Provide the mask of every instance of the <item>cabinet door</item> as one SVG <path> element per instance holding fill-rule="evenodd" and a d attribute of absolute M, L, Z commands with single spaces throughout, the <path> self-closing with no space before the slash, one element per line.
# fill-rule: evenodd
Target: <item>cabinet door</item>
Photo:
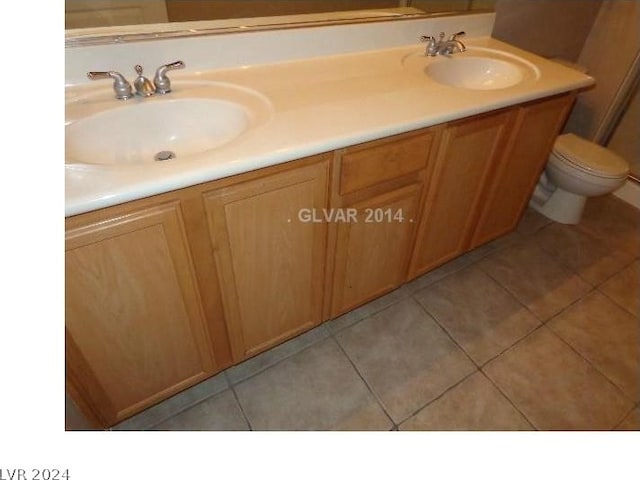
<path fill-rule="evenodd" d="M 541 173 L 546 163 L 556 137 L 563 125 L 575 95 L 566 95 L 550 100 L 543 101 L 518 108 L 514 131 L 511 137 L 509 146 L 500 162 L 470 246 L 472 248 L 498 237 L 514 229 L 518 223 Z"/>
<path fill-rule="evenodd" d="M 337 227 L 331 316 L 335 317 L 383 294 L 396 288 L 403 283 L 407 269 L 420 197 L 421 185 L 414 184 L 353 205 L 346 206 L 343 211 L 355 213 L 354 217 L 338 223 Z"/>
<path fill-rule="evenodd" d="M 235 362 L 260 352 L 320 323 L 322 311 L 324 266 L 326 243 L 326 224 L 305 221 L 300 218 L 300 211 L 321 210 L 327 207 L 328 185 L 328 160 L 234 185 L 204 194 L 204 198 L 215 255 L 232 352 Z"/>
<path fill-rule="evenodd" d="M 111 425 L 211 375 L 215 367 L 207 339 L 203 316 L 178 202 L 169 202 L 114 218 L 69 228 L 66 235 L 66 291 L 67 377 L 71 389 L 105 426 Z"/>
<path fill-rule="evenodd" d="M 409 274 L 411 278 L 430 270 L 464 252 L 477 216 L 481 196 L 495 162 L 501 155 L 506 142 L 512 113 L 503 111 L 498 113 L 464 120 L 452 123 L 446 128 L 438 151 L 435 169 L 429 184 Z"/>

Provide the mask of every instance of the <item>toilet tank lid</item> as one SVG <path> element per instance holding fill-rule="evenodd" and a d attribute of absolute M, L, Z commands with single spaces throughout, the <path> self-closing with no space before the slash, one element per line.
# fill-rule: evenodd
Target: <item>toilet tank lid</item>
<path fill-rule="evenodd" d="M 608 149 L 570 133 L 558 136 L 554 145 L 554 152 L 569 161 L 586 170 L 597 174 L 609 176 L 624 176 L 628 174 L 629 166 L 627 162 L 622 158 Z"/>

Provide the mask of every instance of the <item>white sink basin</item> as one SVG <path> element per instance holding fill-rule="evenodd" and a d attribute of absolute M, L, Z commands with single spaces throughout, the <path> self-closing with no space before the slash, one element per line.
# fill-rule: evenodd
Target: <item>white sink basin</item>
<path fill-rule="evenodd" d="M 83 97 L 67 104 L 66 147 L 66 164 L 129 165 L 188 159 L 227 144 L 252 128 L 266 121 L 270 116 L 270 106 L 268 101 L 258 93 L 230 85 L 211 82 L 175 82 L 173 91 L 167 95 L 121 101 L 111 97 L 111 91 Z"/>
<path fill-rule="evenodd" d="M 423 55 L 411 54 L 403 59 L 404 68 L 419 70 L 435 82 L 452 87 L 476 90 L 494 90 L 512 87 L 530 79 L 538 79 L 540 74 L 538 68 L 526 60 L 511 54 L 491 49 L 473 47 L 464 52 L 457 53 L 447 56 L 427 57 Z"/>

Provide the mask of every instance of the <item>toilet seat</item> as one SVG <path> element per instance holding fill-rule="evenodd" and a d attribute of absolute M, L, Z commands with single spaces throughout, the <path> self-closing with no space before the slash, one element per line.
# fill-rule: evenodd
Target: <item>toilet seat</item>
<path fill-rule="evenodd" d="M 622 178 L 627 176 L 629 170 L 629 166 L 627 162 L 619 156 L 609 150 L 594 143 L 583 139 L 573 134 L 565 134 L 557 137 L 553 150 L 555 159 L 560 163 L 567 163 L 569 167 L 578 169 L 585 173 L 602 178 Z"/>

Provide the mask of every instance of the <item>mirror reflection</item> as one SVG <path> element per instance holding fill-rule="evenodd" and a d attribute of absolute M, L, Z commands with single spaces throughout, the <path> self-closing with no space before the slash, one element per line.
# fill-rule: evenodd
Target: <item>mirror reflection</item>
<path fill-rule="evenodd" d="M 260 0 L 65 0 L 65 29 L 89 28 L 176 22 L 244 19 L 243 24 L 253 23 L 249 19 L 269 17 L 271 23 L 286 23 L 294 20 L 291 16 L 314 14 L 322 14 L 312 20 L 360 18 L 409 14 L 419 14 L 493 9 L 494 0 L 274 0 L 270 1 Z"/>

